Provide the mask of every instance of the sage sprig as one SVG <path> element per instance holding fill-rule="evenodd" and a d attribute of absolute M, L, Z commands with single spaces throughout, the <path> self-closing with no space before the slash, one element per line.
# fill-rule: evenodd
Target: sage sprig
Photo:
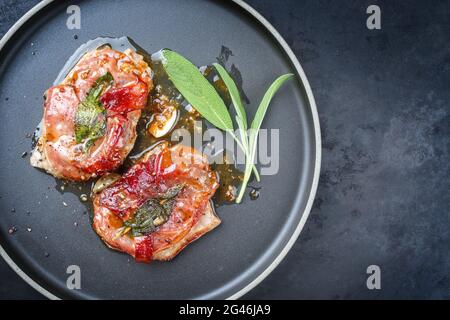
<path fill-rule="evenodd" d="M 231 97 L 232 103 L 236 112 L 236 117 L 235 119 L 238 126 L 239 130 L 240 137 L 243 149 L 247 159 L 249 158 L 250 154 L 250 150 L 249 146 L 247 132 L 248 126 L 246 113 L 236 84 L 228 73 L 223 66 L 217 63 L 213 63 L 213 65 L 216 69 L 218 73 L 227 87 Z M 254 174 L 258 182 L 260 181 L 260 177 L 258 172 L 256 166 L 251 162 Z"/>
<path fill-rule="evenodd" d="M 263 97 L 252 122 L 249 131 L 248 126 L 247 117 L 243 103 L 236 84 L 224 67 L 217 63 L 213 64 L 228 89 L 236 114 L 235 120 L 239 130 L 240 138 L 236 137 L 231 117 L 223 101 L 213 87 L 208 81 L 200 72 L 196 66 L 176 52 L 164 48 L 161 52 L 163 66 L 173 84 L 189 103 L 208 121 L 214 125 L 230 134 L 245 154 L 246 161 L 243 182 L 236 200 L 236 204 L 241 202 L 251 175 L 253 171 L 258 182 L 260 179 L 256 166 L 254 164 L 256 154 L 258 133 L 270 103 L 273 97 L 283 83 L 293 77 L 293 74 L 286 74 L 279 77 L 273 82 Z"/>
<path fill-rule="evenodd" d="M 164 48 L 158 55 L 161 61 L 163 67 L 172 83 L 182 95 L 204 118 L 218 128 L 226 132 L 234 139 L 245 155 L 248 159 L 249 148 L 246 139 L 239 140 L 234 133 L 233 123 L 231 117 L 225 104 L 220 96 L 212 85 L 203 75 L 194 64 L 176 52 Z M 240 130 L 241 134 L 246 134 L 247 126 L 247 121 L 244 109 L 240 99 L 239 92 L 233 80 L 227 75 L 234 86 L 232 96 L 232 100 L 237 102 L 232 104 L 239 107 L 237 112 L 239 120 L 237 118 L 238 125 L 245 124 L 242 130 Z M 254 172 L 259 182 L 259 175 L 255 165 L 251 164 Z"/>
<path fill-rule="evenodd" d="M 248 164 L 253 164 L 255 158 L 257 146 L 257 140 L 260 127 L 267 111 L 269 105 L 273 97 L 283 83 L 293 77 L 293 74 L 286 74 L 279 77 L 274 81 L 266 92 L 261 101 L 253 120 L 251 124 L 249 138 L 249 157 L 246 161 L 246 167 L 244 172 L 244 176 L 243 183 L 236 201 L 238 203 L 241 201 L 245 191 L 245 188 L 251 176 L 251 169 L 252 167 Z"/>

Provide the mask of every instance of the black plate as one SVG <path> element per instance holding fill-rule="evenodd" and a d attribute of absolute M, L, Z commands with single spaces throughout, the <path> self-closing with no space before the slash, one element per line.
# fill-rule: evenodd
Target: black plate
<path fill-rule="evenodd" d="M 259 283 L 281 260 L 295 241 L 307 218 L 315 194 L 320 164 L 320 131 L 313 97 L 305 75 L 291 51 L 275 30 L 245 3 L 183 0 L 128 0 L 124 1 L 81 1 L 77 3 L 81 9 L 81 30 L 68 30 L 66 8 L 74 1 L 44 1 L 18 22 L 0 42 L 0 151 L 0 226 L 1 254 L 23 278 L 41 292 L 51 298 L 135 298 L 140 299 L 237 298 Z M 277 175 L 262 177 L 260 199 L 252 202 L 247 196 L 242 204 L 219 207 L 218 213 L 222 220 L 221 226 L 189 246 L 176 259 L 167 263 L 137 264 L 126 255 L 107 249 L 92 229 L 89 214 L 83 214 L 84 207 L 74 194 L 57 192 L 55 179 L 29 165 L 29 157 L 21 158 L 22 153 L 31 149 L 31 141 L 25 134 L 33 132 L 42 115 L 42 94 L 51 85 L 66 61 L 82 43 L 99 36 L 119 37 L 129 36 L 150 53 L 162 48 L 170 48 L 180 52 L 198 65 L 214 62 L 223 44 L 234 52 L 231 61 L 237 65 L 243 76 L 243 87 L 251 102 L 248 108 L 251 118 L 264 91 L 273 79 L 282 73 L 293 72 L 298 76 L 279 91 L 270 108 L 263 127 L 280 129 L 280 169 Z M 81 290 L 69 290 L 66 286 L 66 269 L 70 264 L 81 267 Z M 19 230 L 10 236 L 8 229 L 14 225 Z"/>

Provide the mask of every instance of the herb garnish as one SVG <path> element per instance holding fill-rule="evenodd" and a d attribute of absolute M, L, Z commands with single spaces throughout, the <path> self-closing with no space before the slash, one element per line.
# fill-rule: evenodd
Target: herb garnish
<path fill-rule="evenodd" d="M 246 158 L 246 162 L 243 183 L 236 201 L 237 203 L 241 202 L 247 185 L 253 171 L 257 180 L 260 181 L 258 172 L 254 164 L 256 152 L 258 133 L 263 120 L 271 100 L 274 95 L 284 82 L 293 77 L 293 74 L 286 74 L 279 77 L 274 81 L 265 94 L 258 108 L 249 130 L 248 131 L 247 116 L 237 86 L 231 77 L 227 72 L 220 64 L 214 63 L 214 66 L 227 87 L 231 97 L 236 114 L 235 120 L 238 126 L 239 130 L 240 139 L 237 138 L 233 131 L 234 130 L 231 117 L 223 101 L 213 87 L 192 63 L 177 53 L 167 49 L 161 51 L 162 57 L 162 64 L 170 79 L 184 97 L 203 117 L 214 125 L 230 134 L 244 153 Z"/>
<path fill-rule="evenodd" d="M 249 158 L 247 158 L 244 175 L 243 185 L 237 198 L 236 202 L 239 203 L 242 199 L 243 195 L 245 191 L 245 188 L 248 183 L 251 176 L 252 166 L 250 165 L 254 162 L 256 153 L 257 145 L 257 139 L 259 130 L 266 113 L 269 105 L 273 97 L 278 90 L 284 82 L 293 77 L 293 74 L 287 74 L 280 76 L 274 81 L 266 92 L 262 99 L 252 122 L 250 128 L 248 140 L 249 142 Z"/>
<path fill-rule="evenodd" d="M 132 236 L 136 237 L 146 235 L 154 231 L 159 226 L 166 222 L 169 218 L 176 198 L 183 188 L 185 184 L 180 184 L 172 187 L 159 197 L 157 198 L 150 199 L 141 206 L 135 213 L 134 217 L 124 222 L 124 225 L 119 235 L 123 235 L 131 231 Z"/>
<path fill-rule="evenodd" d="M 215 126 L 229 134 L 234 139 L 248 159 L 249 157 L 249 150 L 246 144 L 247 139 L 240 140 L 236 137 L 231 117 L 223 100 L 213 86 L 202 74 L 195 65 L 176 52 L 167 49 L 161 50 L 162 64 L 169 78 L 177 89 L 182 95 L 204 118 Z M 230 88 L 225 80 L 227 86 L 236 109 L 239 119 L 237 119 L 238 124 L 245 123 L 245 128 L 239 127 L 241 136 L 247 128 L 247 121 L 245 111 L 242 105 L 238 89 L 231 78 L 228 76 L 235 88 Z M 259 175 L 255 165 L 252 165 L 253 170 L 258 181 L 259 181 Z"/>
<path fill-rule="evenodd" d="M 84 150 L 87 151 L 93 144 L 95 140 L 103 136 L 106 130 L 106 111 L 103 105 L 99 99 L 101 95 L 114 81 L 113 77 L 109 72 L 97 79 L 85 98 L 78 106 L 75 116 L 75 137 L 77 143 L 84 143 Z"/>
<path fill-rule="evenodd" d="M 215 126 L 225 131 L 233 130 L 233 123 L 225 104 L 215 89 L 200 72 L 196 66 L 176 52 L 165 49 L 162 52 L 162 64 L 170 79 L 183 96 L 200 114 Z"/>

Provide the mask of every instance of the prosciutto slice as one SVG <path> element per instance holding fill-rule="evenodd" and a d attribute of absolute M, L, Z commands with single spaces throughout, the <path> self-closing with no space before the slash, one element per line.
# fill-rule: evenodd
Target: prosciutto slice
<path fill-rule="evenodd" d="M 45 93 L 44 112 L 42 124 L 42 133 L 32 154 L 30 161 L 32 166 L 43 169 L 55 177 L 78 181 L 84 181 L 114 170 L 120 166 L 134 145 L 136 137 L 136 126 L 141 114 L 141 109 L 146 106 L 148 95 L 153 86 L 150 69 L 142 57 L 129 48 L 123 53 L 107 47 L 103 47 L 85 54 L 69 73 L 61 84 L 49 88 Z M 113 82 L 100 97 L 100 102 L 106 110 L 106 126 L 105 133 L 94 141 L 93 145 L 87 150 L 76 140 L 75 125 L 76 111 L 98 79 L 108 73 L 112 76 Z"/>
<path fill-rule="evenodd" d="M 94 211 L 94 229 L 106 244 L 112 248 L 127 253 L 140 262 L 149 262 L 153 260 L 170 260 L 189 244 L 220 224 L 220 220 L 215 214 L 210 204 L 210 200 L 219 185 L 216 173 L 210 169 L 207 159 L 198 152 L 192 148 L 179 145 L 169 148 L 167 143 L 161 143 L 148 152 L 117 181 L 93 197 Z M 124 229 L 124 224 L 135 216 L 138 209 L 151 199 L 158 199 L 174 186 L 184 186 L 176 196 L 167 221 L 148 234 L 135 236 L 130 232 L 121 234 Z"/>

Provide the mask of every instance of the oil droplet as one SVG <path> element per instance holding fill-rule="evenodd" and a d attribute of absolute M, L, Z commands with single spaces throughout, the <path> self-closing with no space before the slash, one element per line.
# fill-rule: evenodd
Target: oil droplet
<path fill-rule="evenodd" d="M 27 156 L 28 152 L 26 151 L 21 154 L 21 158 L 25 158 Z"/>
<path fill-rule="evenodd" d="M 30 232 L 32 231 L 32 228 L 28 227 L 27 226 L 27 231 Z"/>
<path fill-rule="evenodd" d="M 13 226 L 14 227 L 10 227 L 8 231 L 8 232 L 10 235 L 16 232 L 17 232 L 18 228 L 17 230 L 17 227 Z"/>
<path fill-rule="evenodd" d="M 65 202 L 62 202 L 63 206 L 67 207 L 69 205 Z"/>
<path fill-rule="evenodd" d="M 87 202 L 88 200 L 88 196 L 85 194 L 81 194 L 80 196 L 80 200 L 83 202 Z"/>
<path fill-rule="evenodd" d="M 48 252 L 45 252 L 44 255 L 47 259 L 49 256 L 50 256 Z"/>
<path fill-rule="evenodd" d="M 250 199 L 252 200 L 256 200 L 258 199 L 260 194 L 259 189 L 254 188 L 250 191 L 249 196 L 250 194 Z"/>
<path fill-rule="evenodd" d="M 12 207 L 11 212 L 15 212 L 16 210 L 17 209 L 13 208 Z"/>

